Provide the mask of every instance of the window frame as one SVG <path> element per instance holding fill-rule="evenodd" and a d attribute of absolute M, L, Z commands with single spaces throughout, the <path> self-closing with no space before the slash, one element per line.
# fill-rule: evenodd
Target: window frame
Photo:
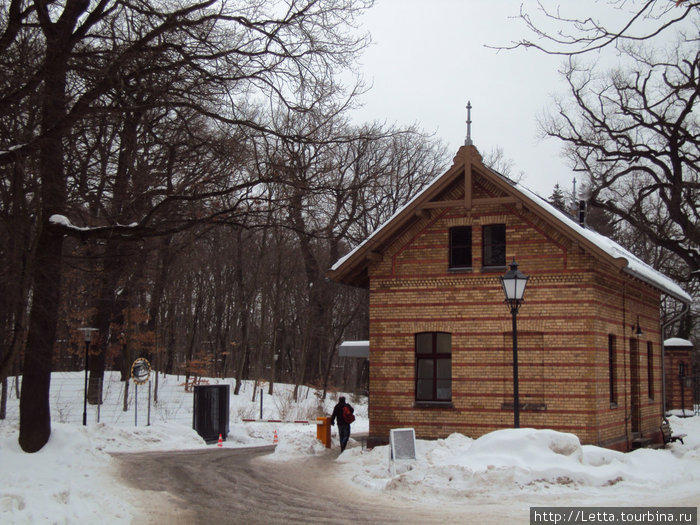
<path fill-rule="evenodd" d="M 448 233 L 449 248 L 448 257 L 448 268 L 451 270 L 465 270 L 472 269 L 473 265 L 473 231 L 471 226 L 455 226 L 449 228 Z M 467 248 L 467 245 L 455 245 L 453 237 L 460 231 L 464 231 L 468 233 L 469 242 L 468 245 L 468 249 L 469 255 L 467 259 L 469 264 L 459 264 L 455 262 L 454 251 L 459 248 Z"/>
<path fill-rule="evenodd" d="M 617 407 L 617 394 L 616 381 L 617 377 L 616 368 L 616 362 L 617 358 L 616 353 L 616 336 L 613 334 L 608 334 L 608 361 L 609 383 L 609 399 L 611 408 Z"/>
<path fill-rule="evenodd" d="M 653 344 L 651 341 L 647 341 L 647 372 L 648 392 L 648 396 L 650 400 L 654 400 L 655 391 L 654 390 L 654 383 L 653 360 Z"/>
<path fill-rule="evenodd" d="M 505 223 L 497 223 L 482 226 L 482 267 L 494 269 L 502 269 L 506 267 L 506 235 L 507 229 Z M 494 247 L 497 247 L 502 244 L 502 260 L 500 256 L 498 261 L 493 261 L 493 255 Z M 492 233 L 497 228 L 502 229 L 502 242 L 493 242 L 494 237 Z M 487 262 L 487 253 L 489 253 L 489 259 Z M 486 234 L 488 230 L 489 235 Z"/>
<path fill-rule="evenodd" d="M 417 405 L 421 404 L 426 405 L 451 405 L 452 401 L 452 334 L 448 332 L 419 332 L 414 335 L 415 372 L 414 381 L 414 399 Z M 431 335 L 430 352 L 420 351 L 419 344 L 419 338 L 427 334 Z M 419 397 L 419 392 L 423 391 L 418 382 L 427 380 L 431 382 L 431 394 L 429 398 L 423 397 Z M 439 351 L 438 336 L 445 336 L 449 336 L 449 352 Z M 440 397 L 438 385 L 442 381 L 449 381 L 449 398 Z M 439 375 L 439 362 L 445 363 L 446 360 L 449 365 L 449 378 Z M 431 367 L 430 377 L 419 377 L 425 363 L 432 361 L 428 366 Z"/>

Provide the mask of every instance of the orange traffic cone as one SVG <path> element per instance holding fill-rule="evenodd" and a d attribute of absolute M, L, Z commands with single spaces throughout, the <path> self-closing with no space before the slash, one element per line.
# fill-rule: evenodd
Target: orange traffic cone
<path fill-rule="evenodd" d="M 223 447 L 223 445 L 222 434 L 219 434 L 218 441 L 217 447 Z"/>
<path fill-rule="evenodd" d="M 276 430 L 275 428 L 274 433 L 273 444 L 276 445 L 278 444 L 278 435 Z"/>

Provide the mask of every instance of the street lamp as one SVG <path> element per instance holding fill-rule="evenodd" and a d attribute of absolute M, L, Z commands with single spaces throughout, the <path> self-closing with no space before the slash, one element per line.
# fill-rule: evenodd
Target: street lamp
<path fill-rule="evenodd" d="M 514 388 L 514 428 L 519 428 L 519 402 L 518 379 L 517 335 L 517 323 L 516 318 L 519 308 L 523 301 L 523 297 L 526 285 L 529 277 L 521 273 L 518 269 L 518 265 L 513 257 L 510 269 L 505 275 L 500 278 L 505 296 L 505 302 L 509 305 L 512 316 L 513 346 L 513 366 Z"/>
<path fill-rule="evenodd" d="M 83 426 L 86 426 L 87 418 L 87 399 L 88 377 L 88 372 L 89 348 L 92 337 L 94 332 L 98 331 L 98 328 L 86 327 L 77 329 L 83 333 L 85 344 L 85 369 L 84 392 L 84 401 L 83 422 Z"/>

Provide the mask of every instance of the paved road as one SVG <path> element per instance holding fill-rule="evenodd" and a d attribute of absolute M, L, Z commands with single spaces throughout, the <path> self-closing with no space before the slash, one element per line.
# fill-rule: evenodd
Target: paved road
<path fill-rule="evenodd" d="M 233 449 L 211 447 L 205 450 L 126 454 L 115 455 L 119 460 L 121 474 L 125 482 L 133 488 L 132 498 L 146 504 L 139 516 L 138 523 L 208 524 L 349 523 L 441 523 L 446 518 L 428 507 L 408 506 L 406 501 L 396 501 L 375 495 L 366 490 L 352 489 L 331 474 L 338 451 L 329 451 L 321 456 L 291 461 L 266 461 L 260 457 L 271 452 L 272 447 Z"/>

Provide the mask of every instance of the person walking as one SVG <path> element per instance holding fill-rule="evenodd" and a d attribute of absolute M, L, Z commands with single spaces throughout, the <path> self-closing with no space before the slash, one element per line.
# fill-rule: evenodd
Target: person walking
<path fill-rule="evenodd" d="M 331 420 L 331 425 L 332 427 L 337 419 L 339 437 L 340 441 L 341 453 L 345 450 L 350 436 L 350 424 L 355 420 L 353 407 L 347 403 L 344 396 L 340 396 L 338 401 L 333 410 Z"/>

